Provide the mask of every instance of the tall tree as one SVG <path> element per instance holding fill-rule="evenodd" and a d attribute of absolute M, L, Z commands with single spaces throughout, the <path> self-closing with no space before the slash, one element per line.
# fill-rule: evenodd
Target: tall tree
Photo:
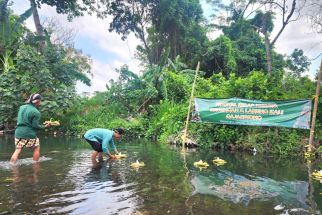
<path fill-rule="evenodd" d="M 56 12 L 59 14 L 66 14 L 68 15 L 68 19 L 71 19 L 75 17 L 81 16 L 86 12 L 90 14 L 95 13 L 100 17 L 104 16 L 106 9 L 109 5 L 107 0 L 92 1 L 84 0 L 79 1 L 75 0 L 30 0 L 30 4 L 33 9 L 33 17 L 37 33 L 37 35 L 41 38 L 45 37 L 44 36 L 44 30 L 40 20 L 38 12 L 38 8 L 41 8 L 42 5 L 48 5 L 56 8 Z M 45 44 L 44 39 L 40 41 L 41 47 L 43 48 Z"/>
<path fill-rule="evenodd" d="M 12 51 L 18 47 L 19 43 L 19 39 L 26 31 L 26 30 L 22 24 L 32 13 L 32 9 L 31 8 L 27 10 L 22 14 L 18 16 L 19 15 L 13 15 L 11 10 L 8 8 L 9 4 L 9 0 L 0 0 L 0 55 L 1 55 L 5 54 L 6 50 L 10 48 L 9 52 Z"/>
<path fill-rule="evenodd" d="M 30 4 L 33 9 L 33 17 L 36 29 L 37 35 L 39 36 L 43 36 L 43 28 L 41 24 L 38 12 L 36 5 L 36 4 L 35 0 L 30 0 Z"/>
<path fill-rule="evenodd" d="M 113 0 L 110 5 L 110 7 L 108 10 L 108 14 L 113 16 L 113 19 L 109 27 L 109 31 L 114 31 L 122 35 L 122 39 L 125 40 L 132 31 L 138 39 L 139 38 L 143 44 L 144 48 L 149 64 L 151 65 L 154 63 L 151 55 L 151 51 L 147 41 L 147 31 L 148 27 L 151 23 L 152 10 L 156 9 L 157 1 L 153 0 L 127 0 L 125 1 Z"/>
<path fill-rule="evenodd" d="M 186 62 L 195 62 L 195 56 L 196 52 L 202 50 L 203 46 L 207 39 L 205 30 L 201 26 L 203 20 L 201 7 L 198 0 L 180 0 L 176 1 L 164 0 L 159 1 L 153 0 L 133 0 L 121 1 L 115 0 L 110 3 L 109 14 L 114 17 L 110 26 L 110 31 L 115 31 L 121 35 L 124 40 L 131 31 L 141 40 L 143 46 L 139 46 L 139 51 L 147 56 L 148 61 L 150 65 L 160 63 L 162 54 L 169 48 L 170 50 L 169 55 L 172 60 L 179 54 Z"/>
<path fill-rule="evenodd" d="M 258 32 L 263 34 L 264 36 L 265 46 L 266 54 L 267 70 L 270 75 L 271 75 L 272 71 L 272 53 L 271 55 L 272 50 L 272 46 L 270 42 L 269 36 L 272 31 L 274 26 L 273 23 L 273 14 L 270 12 L 263 13 L 262 11 L 258 11 L 255 16 L 251 21 L 252 26 L 256 29 L 258 30 Z"/>
<path fill-rule="evenodd" d="M 227 6 L 223 5 L 222 1 L 214 0 L 208 1 L 213 4 L 215 8 L 226 9 L 229 13 L 228 18 L 225 20 L 229 22 L 237 18 L 232 19 L 232 17 L 243 18 L 248 20 L 252 13 L 257 13 L 257 18 L 261 20 L 259 28 L 261 33 L 264 35 L 266 51 L 267 65 L 267 70 L 269 74 L 272 74 L 272 58 L 271 53 L 272 49 L 276 42 L 278 40 L 288 24 L 292 22 L 297 20 L 300 16 L 301 12 L 305 6 L 304 1 L 296 0 L 232 0 L 231 4 Z M 279 29 L 278 28 L 277 33 L 271 40 L 271 31 L 269 31 L 269 27 L 273 14 L 277 14 L 281 16 L 274 19 L 279 18 L 281 25 Z"/>
<path fill-rule="evenodd" d="M 222 26 L 221 28 L 224 34 L 212 41 L 208 45 L 208 49 L 202 60 L 202 67 L 205 72 L 207 77 L 211 76 L 214 73 L 221 73 L 228 78 L 232 72 L 239 76 L 247 76 L 252 70 L 265 71 L 266 69 L 266 54 L 265 43 L 257 31 L 254 27 L 255 23 L 252 23 L 252 20 L 241 19 L 236 17 L 237 19 L 231 21 L 230 25 Z M 274 65 L 274 70 L 283 70 L 283 57 L 273 51 Z"/>
<path fill-rule="evenodd" d="M 94 1 L 84 0 L 33 0 L 36 4 L 39 9 L 43 5 L 48 5 L 56 8 L 56 12 L 59 14 L 66 14 L 68 15 L 68 19 L 70 19 L 84 15 L 84 13 L 92 14 L 96 14 L 101 17 L 105 15 L 106 15 L 106 10 L 109 6 L 109 0 L 98 0 Z"/>
<path fill-rule="evenodd" d="M 319 0 L 307 0 L 307 7 L 304 14 L 308 16 L 311 23 L 312 30 L 316 32 L 321 34 L 322 32 L 322 2 Z"/>
<path fill-rule="evenodd" d="M 304 15 L 308 17 L 311 27 L 312 31 L 317 33 L 318 34 L 322 34 L 322 2 L 319 0 L 307 0 L 307 6 L 305 9 Z M 319 58 L 322 54 L 321 50 L 313 59 L 314 60 Z"/>
<path fill-rule="evenodd" d="M 287 67 L 290 69 L 291 75 L 295 78 L 299 79 L 304 72 L 307 71 L 310 64 L 309 60 L 304 54 L 303 50 L 299 49 L 296 48 L 292 53 L 291 55 L 287 57 L 286 64 L 287 62 Z"/>
<path fill-rule="evenodd" d="M 54 17 L 48 17 L 43 20 L 42 24 L 50 36 L 51 41 L 53 44 L 67 46 L 73 46 L 74 40 L 79 30 L 78 30 L 76 26 L 72 27 L 68 27 L 65 25 L 60 21 Z"/>
<path fill-rule="evenodd" d="M 203 22 L 203 14 L 199 0 L 180 0 L 176 1 L 168 0 L 161 0 L 157 9 L 158 10 L 154 10 L 153 21 L 153 26 L 154 26 L 160 41 L 163 45 L 164 49 L 169 47 L 170 49 L 169 57 L 174 60 L 178 54 L 179 56 L 191 66 L 194 67 L 196 63 L 195 55 L 197 54 L 199 58 L 207 41 L 205 30 L 202 26 Z"/>
<path fill-rule="evenodd" d="M 46 99 L 42 107 L 48 113 L 55 114 L 62 114 L 69 106 L 75 96 L 75 85 L 78 80 L 90 86 L 90 81 L 86 74 L 90 72 L 90 59 L 79 51 L 71 47 L 65 47 L 61 45 L 56 45 L 51 43 L 49 34 L 46 35 L 48 45 L 44 47 L 43 51 L 40 55 L 37 44 L 38 36 L 27 30 L 22 21 L 31 15 L 33 9 L 29 9 L 27 14 L 19 16 L 13 15 L 8 11 L 8 17 L 4 20 L 9 20 L 9 24 L 1 26 L 7 26 L 9 30 L 0 29 L 0 33 L 9 32 L 6 36 L 10 37 L 10 43 L 5 43 L 2 39 L 0 45 L 4 44 L 5 52 L 0 58 L 0 62 L 4 63 L 0 65 L 0 123 L 7 124 L 14 121 L 17 108 L 30 93 L 41 92 Z M 58 107 L 62 108 L 59 111 Z"/>

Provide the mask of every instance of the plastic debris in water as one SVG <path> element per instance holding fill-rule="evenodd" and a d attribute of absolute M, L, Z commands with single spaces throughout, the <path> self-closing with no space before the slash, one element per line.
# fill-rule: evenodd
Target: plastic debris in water
<path fill-rule="evenodd" d="M 209 166 L 207 162 L 204 162 L 201 160 L 197 162 L 194 162 L 194 166 L 201 168 L 205 168 Z"/>
<path fill-rule="evenodd" d="M 123 154 L 120 152 L 114 156 L 118 159 L 126 158 L 128 156 L 125 154 Z"/>
<path fill-rule="evenodd" d="M 286 207 L 285 206 L 281 204 L 276 206 L 275 205 L 274 210 L 282 210 Z"/>
<path fill-rule="evenodd" d="M 139 162 L 137 159 L 136 162 L 131 164 L 130 166 L 134 168 L 137 168 L 145 166 L 144 162 Z"/>
<path fill-rule="evenodd" d="M 213 160 L 213 163 L 218 166 L 223 165 L 228 162 L 224 161 L 226 160 L 220 159 L 218 156 L 217 158 Z"/>

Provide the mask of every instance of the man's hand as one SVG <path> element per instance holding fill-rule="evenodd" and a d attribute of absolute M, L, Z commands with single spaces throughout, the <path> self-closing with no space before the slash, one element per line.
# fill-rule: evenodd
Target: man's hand
<path fill-rule="evenodd" d="M 111 154 L 108 154 L 109 158 L 112 159 L 116 159 L 116 156 Z"/>
<path fill-rule="evenodd" d="M 47 123 L 45 124 L 45 128 L 51 127 L 51 124 Z"/>

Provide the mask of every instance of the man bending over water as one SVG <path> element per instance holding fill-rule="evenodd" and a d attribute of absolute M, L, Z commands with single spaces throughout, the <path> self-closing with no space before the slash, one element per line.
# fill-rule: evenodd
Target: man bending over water
<path fill-rule="evenodd" d="M 111 130 L 100 128 L 95 128 L 87 131 L 83 136 L 84 139 L 91 145 L 94 150 L 92 153 L 91 158 L 93 164 L 97 164 L 96 158 L 98 155 L 98 160 L 101 161 L 103 160 L 103 153 L 107 155 L 109 158 L 114 159 L 116 158 L 115 155 L 111 154 L 108 149 L 108 144 L 110 145 L 113 151 L 117 154 L 118 152 L 115 145 L 115 141 L 119 140 L 124 131 L 122 128 L 118 128 L 113 131 Z"/>

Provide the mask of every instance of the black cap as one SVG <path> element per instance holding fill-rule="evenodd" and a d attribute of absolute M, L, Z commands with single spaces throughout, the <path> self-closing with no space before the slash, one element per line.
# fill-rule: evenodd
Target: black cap
<path fill-rule="evenodd" d="M 29 98 L 24 102 L 27 103 L 35 103 L 37 100 L 41 100 L 42 98 L 43 97 L 39 94 L 31 94 Z"/>
<path fill-rule="evenodd" d="M 117 128 L 113 130 L 116 131 L 120 134 L 122 135 L 123 133 L 124 135 L 124 131 L 125 132 L 123 128 Z"/>

